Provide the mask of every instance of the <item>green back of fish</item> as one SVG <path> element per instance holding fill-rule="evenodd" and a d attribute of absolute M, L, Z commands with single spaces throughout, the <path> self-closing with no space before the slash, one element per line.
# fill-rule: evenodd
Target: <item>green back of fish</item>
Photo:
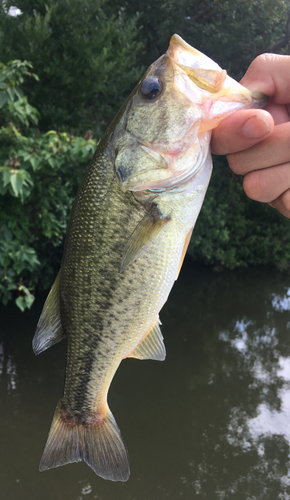
<path fill-rule="evenodd" d="M 116 318 L 110 311 L 117 301 L 124 302 L 122 313 L 126 314 L 125 297 L 121 296 L 122 282 L 127 277 L 119 272 L 125 245 L 136 226 L 145 214 L 145 210 L 134 198 L 130 192 L 123 193 L 117 183 L 113 163 L 109 148 L 105 149 L 101 144 L 78 193 L 69 223 L 60 279 L 60 309 L 63 328 L 69 340 L 68 350 L 66 384 L 64 402 L 71 411 L 84 413 L 84 401 L 89 405 L 87 410 L 91 412 L 94 402 L 88 400 L 86 392 L 96 358 L 98 358 L 99 382 L 103 379 L 102 373 L 107 370 L 111 359 L 126 333 L 120 328 L 116 332 L 116 325 L 122 324 L 123 314 Z"/>

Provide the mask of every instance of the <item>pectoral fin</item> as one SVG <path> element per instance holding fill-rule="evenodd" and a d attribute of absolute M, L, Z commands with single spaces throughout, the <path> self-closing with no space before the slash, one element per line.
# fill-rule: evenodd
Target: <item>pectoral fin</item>
<path fill-rule="evenodd" d="M 137 346 L 134 350 L 128 357 L 136 358 L 141 360 L 148 359 L 163 361 L 166 356 L 166 352 L 160 327 L 160 321 L 158 317 L 156 321 L 151 327 L 146 335 Z"/>
<path fill-rule="evenodd" d="M 51 289 L 44 305 L 32 343 L 34 354 L 37 355 L 56 343 L 60 342 L 65 336 L 61 324 L 60 309 L 59 290 L 60 272 L 59 272 Z"/>
<path fill-rule="evenodd" d="M 170 219 L 168 216 L 164 217 L 160 216 L 158 209 L 156 205 L 154 205 L 137 226 L 132 234 L 129 239 L 125 247 L 120 269 L 120 272 L 122 272 L 133 262 L 142 254 L 152 240 L 157 236 L 159 232 L 162 228 Z"/>

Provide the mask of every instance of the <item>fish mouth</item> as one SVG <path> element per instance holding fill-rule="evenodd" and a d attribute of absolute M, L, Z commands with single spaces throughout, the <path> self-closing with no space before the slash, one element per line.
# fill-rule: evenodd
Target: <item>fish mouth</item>
<path fill-rule="evenodd" d="M 257 92 L 252 92 L 228 76 L 226 71 L 210 58 L 191 46 L 177 35 L 173 35 L 165 59 L 165 70 L 170 67 L 170 87 L 174 100 L 180 98 L 180 106 L 185 105 L 185 110 L 183 116 L 182 127 L 175 130 L 175 123 L 168 129 L 173 133 L 161 141 L 159 135 L 152 141 L 148 141 L 138 137 L 140 165 L 137 172 L 135 168 L 126 168 L 128 161 L 128 153 L 126 149 L 118 154 L 118 159 L 115 163 L 118 181 L 123 191 L 166 193 L 170 190 L 185 190 L 195 177 L 201 178 L 199 172 L 203 172 L 203 165 L 208 156 L 211 131 L 226 117 L 239 109 L 263 107 L 267 101 L 267 97 Z"/>
<path fill-rule="evenodd" d="M 268 97 L 261 93 L 251 91 L 227 75 L 226 69 L 225 71 L 215 62 L 207 56 L 190 45 L 186 42 L 178 35 L 174 34 L 171 38 L 167 53 L 170 58 L 188 78 L 191 84 L 191 89 L 189 88 L 187 94 L 192 101 L 196 98 L 197 91 L 199 91 L 201 100 L 206 99 L 212 99 L 212 104 L 210 112 L 212 118 L 220 116 L 222 119 L 237 108 L 242 107 L 264 107 L 268 101 Z M 239 103 L 239 107 L 234 105 Z M 218 105 L 215 104 L 218 100 Z"/>

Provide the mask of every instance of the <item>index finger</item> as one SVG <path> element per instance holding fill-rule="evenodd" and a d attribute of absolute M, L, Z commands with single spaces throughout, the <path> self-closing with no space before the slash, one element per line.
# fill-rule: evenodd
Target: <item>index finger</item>
<path fill-rule="evenodd" d="M 262 54 L 257 57 L 250 65 L 240 83 L 251 90 L 261 92 L 269 96 L 273 96 L 273 101 L 277 104 L 285 104 L 290 103 L 290 56 L 273 54 Z"/>
<path fill-rule="evenodd" d="M 224 120 L 213 132 L 211 146 L 212 144 L 212 151 L 217 154 L 226 154 L 246 150 L 254 145 L 265 139 L 266 136 L 272 133 L 274 125 L 273 117 L 276 125 L 289 121 L 289 114 L 287 110 L 290 106 L 284 106 L 290 102 L 290 56 L 285 56 L 273 54 L 262 54 L 252 62 L 240 83 L 246 87 L 253 91 L 258 91 L 272 97 L 265 109 L 271 114 L 267 115 L 264 110 L 246 110 L 237 112 Z M 251 116 L 250 131 L 254 133 L 249 136 L 244 128 L 246 121 Z"/>

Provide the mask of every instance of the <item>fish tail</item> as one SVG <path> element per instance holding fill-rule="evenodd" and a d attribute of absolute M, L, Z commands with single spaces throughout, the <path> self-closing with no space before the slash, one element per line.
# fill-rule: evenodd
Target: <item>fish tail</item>
<path fill-rule="evenodd" d="M 60 402 L 56 409 L 49 434 L 39 466 L 39 470 L 41 471 L 67 464 L 84 460 L 94 471 L 98 475 L 106 479 L 114 481 L 125 481 L 129 478 L 130 470 L 127 450 L 121 436 L 120 431 L 112 414 L 107 405 L 106 410 L 102 415 L 91 416 L 86 419 L 73 417 L 63 410 Z"/>

